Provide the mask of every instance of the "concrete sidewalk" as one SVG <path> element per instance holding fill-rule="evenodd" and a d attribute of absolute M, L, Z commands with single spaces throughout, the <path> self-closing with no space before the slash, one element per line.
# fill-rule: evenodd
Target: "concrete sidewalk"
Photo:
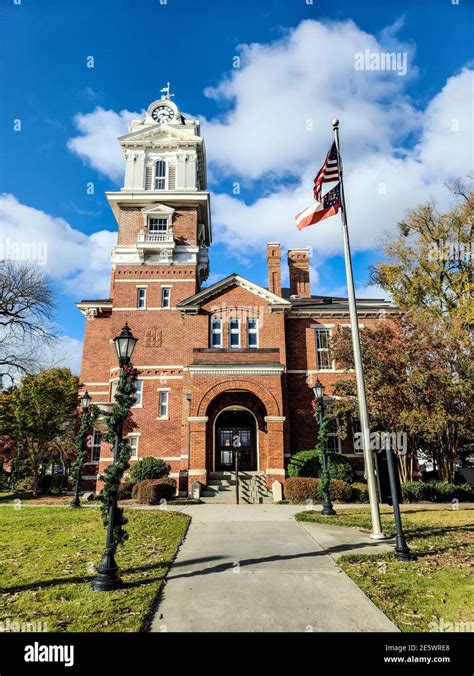
<path fill-rule="evenodd" d="M 398 631 L 397 627 L 374 605 L 341 569 L 318 541 L 320 536 L 316 523 L 303 528 L 292 516 L 302 506 L 284 505 L 196 505 L 179 509 L 193 516 L 190 528 L 167 578 L 152 626 L 152 631 L 206 631 L 221 632 L 232 631 L 271 632 L 330 631 Z M 386 543 L 375 543 L 365 534 L 353 530 L 351 542 L 343 532 L 339 545 L 346 543 L 353 553 L 366 544 L 372 552 L 387 548 Z M 330 547 L 337 547 L 337 528 L 336 535 L 325 532 L 324 537 L 332 539 Z"/>

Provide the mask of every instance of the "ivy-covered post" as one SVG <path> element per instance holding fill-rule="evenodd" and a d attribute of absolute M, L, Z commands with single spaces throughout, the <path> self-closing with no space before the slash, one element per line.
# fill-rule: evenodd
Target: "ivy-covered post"
<path fill-rule="evenodd" d="M 318 424 L 318 446 L 321 452 L 322 460 L 322 472 L 320 478 L 321 486 L 321 490 L 323 497 L 323 508 L 320 513 L 325 516 L 332 516 L 336 514 L 331 501 L 330 494 L 330 477 L 329 466 L 326 447 L 327 437 L 327 422 L 324 418 L 324 387 L 318 379 L 314 385 L 313 390 L 315 397 L 315 418 L 317 413 L 319 417 Z"/>
<path fill-rule="evenodd" d="M 72 475 L 75 480 L 75 486 L 74 495 L 70 505 L 71 508 L 80 508 L 80 497 L 81 471 L 85 461 L 86 455 L 85 437 L 88 431 L 98 417 L 99 411 L 98 407 L 94 405 L 91 406 L 91 398 L 86 390 L 81 398 L 82 414 L 81 424 L 76 437 L 76 445 L 77 453 L 76 460 L 72 467 Z"/>
<path fill-rule="evenodd" d="M 119 544 L 123 544 L 128 536 L 123 527 L 127 521 L 117 503 L 119 485 L 124 473 L 129 466 L 130 451 L 128 442 L 122 439 L 124 421 L 128 416 L 131 408 L 135 402 L 135 395 L 137 371 L 130 362 L 137 339 L 134 336 L 126 323 L 120 334 L 114 340 L 119 360 L 120 376 L 115 396 L 116 405 L 110 414 L 106 416 L 108 431 L 105 437 L 106 441 L 113 444 L 113 460 L 101 478 L 104 482 L 104 486 L 100 494 L 102 504 L 101 511 L 104 524 L 107 528 L 106 543 L 104 554 L 98 568 L 98 573 L 91 584 L 92 588 L 97 591 L 109 591 L 119 588 L 122 584 L 115 559 L 115 553 Z"/>

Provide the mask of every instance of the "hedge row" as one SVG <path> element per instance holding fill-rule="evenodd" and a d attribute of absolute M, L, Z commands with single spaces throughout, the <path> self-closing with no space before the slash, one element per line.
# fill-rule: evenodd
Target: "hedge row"
<path fill-rule="evenodd" d="M 286 499 L 293 503 L 302 503 L 313 500 L 316 502 L 322 502 L 323 498 L 319 479 L 306 477 L 290 477 L 285 481 L 284 492 Z M 351 484 L 345 481 L 337 479 L 331 479 L 329 487 L 331 499 L 336 502 L 368 502 L 368 490 L 366 485 L 361 483 Z"/>
<path fill-rule="evenodd" d="M 427 482 L 411 482 L 402 484 L 402 497 L 404 502 L 450 502 L 455 499 L 464 502 L 474 501 L 474 487 L 468 484 L 455 485 L 439 481 Z M 285 496 L 291 503 L 302 503 L 312 500 L 320 503 L 323 497 L 321 492 L 319 479 L 307 477 L 290 477 L 285 481 L 284 490 Z M 330 483 L 330 493 L 332 501 L 369 503 L 367 484 L 361 483 L 350 484 L 342 480 L 332 479 Z"/>
<path fill-rule="evenodd" d="M 474 487 L 467 483 L 458 485 L 439 481 L 433 481 L 429 482 L 408 482 L 401 485 L 403 502 L 448 502 L 455 500 L 466 502 L 474 501 Z"/>

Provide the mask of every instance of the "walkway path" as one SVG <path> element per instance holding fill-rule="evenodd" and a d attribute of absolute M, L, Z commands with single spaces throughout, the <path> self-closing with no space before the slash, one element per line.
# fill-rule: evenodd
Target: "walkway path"
<path fill-rule="evenodd" d="M 375 606 L 340 568 L 318 541 L 324 537 L 328 548 L 339 552 L 341 544 L 347 540 L 349 550 L 355 552 L 363 546 L 375 551 L 386 550 L 388 544 L 371 541 L 367 534 L 352 531 L 337 541 L 337 529 L 312 524 L 300 525 L 292 515 L 302 507 L 288 505 L 198 505 L 179 508 L 192 516 L 191 525 L 168 576 L 152 626 L 152 631 L 270 631 L 274 632 L 327 631 L 398 631 L 394 624 Z"/>

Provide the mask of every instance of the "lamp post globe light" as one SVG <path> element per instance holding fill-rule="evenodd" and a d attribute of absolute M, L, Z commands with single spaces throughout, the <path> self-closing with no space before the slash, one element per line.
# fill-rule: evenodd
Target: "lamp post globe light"
<path fill-rule="evenodd" d="M 323 508 L 320 513 L 325 516 L 332 516 L 336 514 L 331 501 L 329 487 L 329 481 L 327 457 L 327 453 L 324 441 L 321 445 L 322 454 L 323 488 Z M 319 438 L 322 442 L 321 432 L 324 416 L 324 387 L 318 378 L 313 386 L 313 391 L 315 398 L 316 408 L 319 418 Z"/>
<path fill-rule="evenodd" d="M 79 498 L 81 478 L 81 467 L 78 465 L 75 484 L 74 495 L 70 505 L 71 508 L 80 508 L 80 498 Z M 87 416 L 90 408 L 91 398 L 87 391 L 85 391 L 81 398 L 82 417 Z"/>
<path fill-rule="evenodd" d="M 110 493 L 108 508 L 107 530 L 105 550 L 101 561 L 98 568 L 98 574 L 91 583 L 92 589 L 96 591 L 110 591 L 121 587 L 122 581 L 118 575 L 118 567 L 115 560 L 114 531 L 115 518 L 117 507 L 117 491 Z M 127 323 L 126 323 L 118 336 L 113 339 L 116 349 L 120 370 L 120 376 L 122 376 L 124 367 L 129 364 L 138 339 L 134 337 Z M 113 451 L 113 463 L 118 459 L 123 433 L 123 424 L 124 420 L 122 416 L 118 421 L 115 428 L 115 435 Z"/>

